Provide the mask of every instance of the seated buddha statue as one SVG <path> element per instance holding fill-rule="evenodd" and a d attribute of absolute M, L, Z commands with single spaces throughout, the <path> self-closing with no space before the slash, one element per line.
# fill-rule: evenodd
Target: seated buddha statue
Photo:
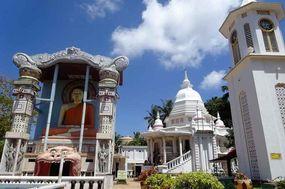
<path fill-rule="evenodd" d="M 49 134 L 50 135 L 70 134 L 70 136 L 75 137 L 79 137 L 83 110 L 83 105 L 82 101 L 83 97 L 83 92 L 80 88 L 76 88 L 72 90 L 71 94 L 71 98 L 72 102 L 71 103 L 63 104 L 60 111 L 58 122 L 58 127 L 56 128 L 51 128 Z M 84 136 L 96 137 L 96 131 L 94 127 L 94 108 L 92 104 L 86 103 L 85 121 L 84 126 Z"/>

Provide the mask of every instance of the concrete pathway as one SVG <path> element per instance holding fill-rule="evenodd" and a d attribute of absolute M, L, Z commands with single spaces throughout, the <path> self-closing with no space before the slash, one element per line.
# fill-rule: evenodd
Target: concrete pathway
<path fill-rule="evenodd" d="M 140 186 L 140 182 L 136 181 L 135 181 L 132 179 L 128 179 L 127 184 L 117 184 L 115 181 L 114 184 L 113 189 L 138 189 L 142 188 Z"/>

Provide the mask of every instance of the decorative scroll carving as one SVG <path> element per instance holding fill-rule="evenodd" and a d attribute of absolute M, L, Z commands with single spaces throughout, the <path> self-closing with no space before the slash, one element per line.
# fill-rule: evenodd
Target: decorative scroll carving
<path fill-rule="evenodd" d="M 82 51 L 78 48 L 74 47 L 69 47 L 64 50 L 51 54 L 47 54 L 47 53 L 30 56 L 24 53 L 18 53 L 14 55 L 13 60 L 14 62 L 20 69 L 27 68 L 38 71 L 40 72 L 40 68 L 44 68 L 49 67 L 59 62 L 63 63 L 66 62 L 70 63 L 73 62 L 87 62 L 90 66 L 102 69 L 106 68 L 110 68 L 114 71 L 123 71 L 127 67 L 128 63 L 128 58 L 124 56 L 120 56 L 113 59 L 104 56 L 98 55 L 92 55 L 88 53 Z"/>

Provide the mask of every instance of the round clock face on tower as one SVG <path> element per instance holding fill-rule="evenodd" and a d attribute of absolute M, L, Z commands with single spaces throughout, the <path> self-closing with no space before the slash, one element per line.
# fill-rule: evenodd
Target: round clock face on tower
<path fill-rule="evenodd" d="M 265 31 L 269 32 L 273 30 L 274 29 L 274 25 L 272 21 L 268 19 L 263 19 L 259 21 L 259 25 L 262 30 Z"/>

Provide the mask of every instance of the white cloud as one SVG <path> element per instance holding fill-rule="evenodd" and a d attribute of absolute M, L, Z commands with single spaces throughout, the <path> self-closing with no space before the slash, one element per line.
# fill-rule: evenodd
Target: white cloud
<path fill-rule="evenodd" d="M 81 4 L 81 8 L 83 8 L 89 16 L 93 19 L 95 19 L 99 17 L 105 17 L 108 12 L 112 13 L 117 11 L 121 8 L 120 7 L 121 0 L 93 0 L 92 3 L 87 3 Z"/>
<path fill-rule="evenodd" d="M 225 70 L 221 70 L 219 71 L 213 71 L 204 77 L 202 82 L 201 83 L 200 87 L 203 89 L 211 89 L 220 87 L 223 83 L 224 83 L 223 78 L 225 75 L 226 71 Z"/>
<path fill-rule="evenodd" d="M 175 67 L 198 66 L 206 54 L 218 54 L 226 45 L 226 41 L 218 31 L 219 28 L 226 17 L 229 9 L 239 6 L 240 0 L 171 0 L 166 4 L 159 3 L 158 0 L 144 0 L 146 8 L 142 13 L 142 22 L 138 27 L 130 28 L 119 27 L 113 32 L 112 37 L 114 44 L 113 54 L 123 54 L 132 57 L 140 56 L 147 51 L 155 52 L 159 56 L 160 62 L 169 68 Z"/>

